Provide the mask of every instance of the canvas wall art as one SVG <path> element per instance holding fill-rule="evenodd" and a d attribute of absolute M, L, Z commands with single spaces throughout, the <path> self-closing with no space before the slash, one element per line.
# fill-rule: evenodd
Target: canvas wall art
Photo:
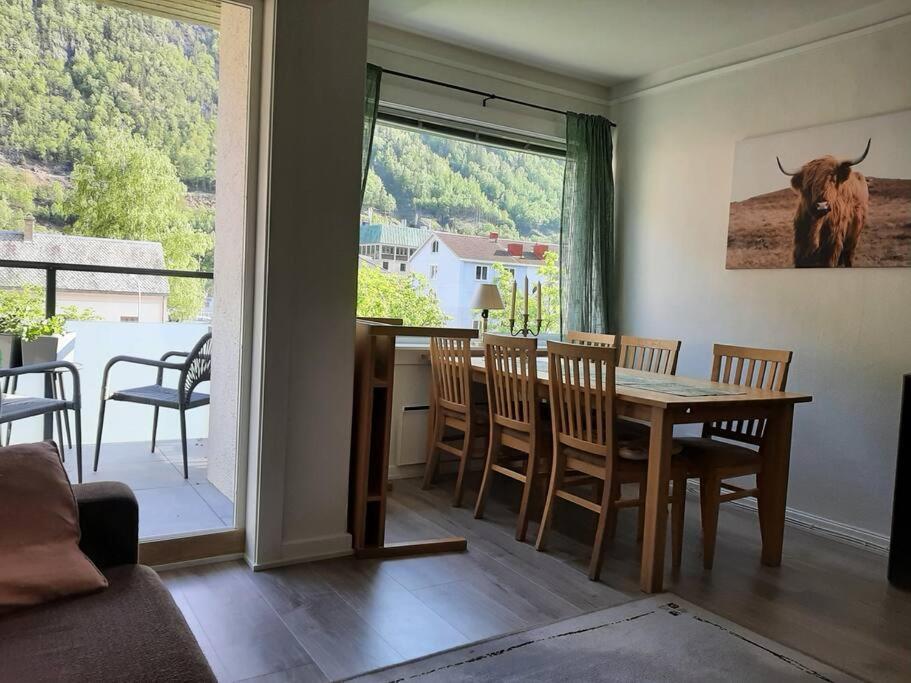
<path fill-rule="evenodd" d="M 911 267 L 911 111 L 906 111 L 743 140 L 736 145 L 729 219 L 726 265 L 728 269 L 863 267 Z"/>

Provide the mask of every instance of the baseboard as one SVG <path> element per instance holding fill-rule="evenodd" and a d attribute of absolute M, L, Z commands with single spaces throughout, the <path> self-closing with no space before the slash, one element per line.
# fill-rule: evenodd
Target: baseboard
<path fill-rule="evenodd" d="M 307 562 L 346 556 L 353 554 L 351 534 L 346 533 L 287 542 L 282 545 L 281 557 L 270 561 L 251 564 L 252 568 L 257 571 Z"/>
<path fill-rule="evenodd" d="M 785 514 L 786 524 L 804 531 L 881 555 L 888 554 L 890 540 L 888 536 L 839 522 L 793 508 L 787 506 Z M 731 501 L 731 504 L 756 512 L 757 506 L 755 499 L 749 498 Z M 688 490 L 699 496 L 699 483 L 691 481 L 688 485 Z"/>
<path fill-rule="evenodd" d="M 393 480 L 402 479 L 415 478 L 422 477 L 425 469 L 425 463 L 419 463 L 417 464 L 413 464 L 400 466 L 390 465 L 387 479 L 391 481 Z"/>

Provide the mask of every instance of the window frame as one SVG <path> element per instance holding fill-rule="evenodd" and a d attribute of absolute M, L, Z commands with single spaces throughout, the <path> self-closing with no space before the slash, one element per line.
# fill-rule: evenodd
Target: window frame
<path fill-rule="evenodd" d="M 476 264 L 475 269 L 475 281 L 482 282 L 487 282 L 489 277 L 489 269 L 487 265 L 480 264 Z M 479 276 L 483 273 L 483 277 Z"/>

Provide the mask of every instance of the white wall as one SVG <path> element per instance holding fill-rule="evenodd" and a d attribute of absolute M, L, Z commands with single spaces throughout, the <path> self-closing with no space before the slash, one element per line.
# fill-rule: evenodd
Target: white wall
<path fill-rule="evenodd" d="M 911 62 L 911 24 L 903 23 L 720 73 L 661 88 L 618 103 L 612 112 L 619 125 L 617 156 L 618 235 L 622 285 L 620 320 L 623 333 L 682 338 L 680 374 L 707 375 L 713 341 L 792 349 L 796 352 L 789 387 L 813 394 L 814 403 L 796 408 L 789 500 L 791 508 L 883 535 L 888 535 L 896 449 L 901 373 L 911 371 L 911 269 L 725 271 L 726 233 L 735 142 L 742 138 L 911 108 L 908 66 Z"/>
<path fill-rule="evenodd" d="M 65 291 L 58 290 L 56 302 L 58 309 L 67 306 L 74 306 L 92 309 L 101 320 L 119 322 L 123 316 L 139 316 L 141 322 L 163 322 L 167 320 L 167 296 L 158 294 L 141 295 L 106 292 L 87 292 Z"/>
<path fill-rule="evenodd" d="M 254 320 L 252 404 L 258 407 L 250 422 L 254 439 L 248 483 L 248 559 L 258 566 L 350 552 L 351 540 L 346 530 L 353 377 L 356 280 L 367 21 L 367 0 L 332 2 L 325 0 L 274 0 L 264 5 L 263 97 L 257 267 L 258 290 Z M 319 259 L 303 258 L 318 252 Z"/>

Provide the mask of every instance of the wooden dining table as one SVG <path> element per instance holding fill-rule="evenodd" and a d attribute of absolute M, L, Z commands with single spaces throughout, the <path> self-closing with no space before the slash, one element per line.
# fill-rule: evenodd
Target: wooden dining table
<path fill-rule="evenodd" d="M 779 567 L 781 561 L 788 481 L 794 404 L 812 401 L 812 397 L 806 394 L 758 389 L 691 378 L 658 374 L 618 368 L 616 375 L 617 415 L 649 423 L 648 472 L 640 578 L 641 589 L 648 594 L 663 591 L 669 480 L 674 425 L 726 421 L 740 421 L 759 418 L 767 420 L 765 436 L 760 450 L 763 462 L 762 495 L 758 502 L 762 544 L 762 564 Z M 549 397 L 548 359 L 538 357 L 537 362 L 538 386 L 543 400 Z M 471 359 L 474 381 L 485 382 L 485 362 L 482 356 Z"/>

